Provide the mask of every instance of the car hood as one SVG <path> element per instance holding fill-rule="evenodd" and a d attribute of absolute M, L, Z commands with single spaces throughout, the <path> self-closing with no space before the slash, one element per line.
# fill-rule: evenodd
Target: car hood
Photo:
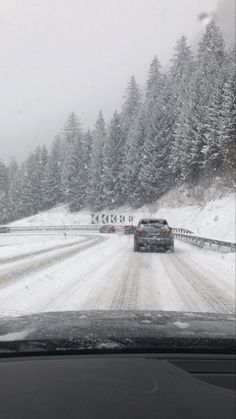
<path fill-rule="evenodd" d="M 44 352 L 42 353 L 93 352 L 167 352 L 187 352 L 212 352 L 216 350 L 224 352 L 235 352 L 235 316 L 226 314 L 177 312 L 155 311 L 69 311 L 67 312 L 53 312 L 0 318 L 0 354 L 7 354 L 11 353 L 18 354 Z"/>

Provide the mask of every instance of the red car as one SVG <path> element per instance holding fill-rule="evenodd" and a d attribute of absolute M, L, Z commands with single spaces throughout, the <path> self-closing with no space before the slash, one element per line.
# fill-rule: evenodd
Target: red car
<path fill-rule="evenodd" d="M 132 225 L 127 225 L 129 226 L 125 226 L 124 229 L 124 234 L 134 234 L 136 227 Z"/>
<path fill-rule="evenodd" d="M 105 225 L 101 227 L 99 231 L 101 232 L 99 233 L 115 233 L 116 231 L 115 226 L 113 225 Z"/>

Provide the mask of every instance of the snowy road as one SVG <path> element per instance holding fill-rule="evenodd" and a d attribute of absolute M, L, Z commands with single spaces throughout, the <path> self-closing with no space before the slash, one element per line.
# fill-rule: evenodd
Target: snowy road
<path fill-rule="evenodd" d="M 203 312 L 235 312 L 235 283 L 234 272 L 235 262 L 233 254 L 225 254 L 199 249 L 177 240 L 175 253 L 133 253 L 133 237 L 118 235 L 101 235 L 93 233 L 83 233 L 76 241 L 51 248 L 46 251 L 32 255 L 25 254 L 21 257 L 0 263 L 0 314 L 15 314 L 63 310 L 88 310 L 95 309 L 114 310 L 127 309 L 188 311 Z"/>

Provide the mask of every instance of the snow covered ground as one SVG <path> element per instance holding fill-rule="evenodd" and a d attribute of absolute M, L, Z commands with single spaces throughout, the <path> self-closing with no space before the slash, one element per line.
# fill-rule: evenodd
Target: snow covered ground
<path fill-rule="evenodd" d="M 68 232 L 66 239 L 62 232 L 45 230 L 41 232 L 28 232 L 0 234 L 0 315 L 43 312 L 49 311 L 102 309 L 107 310 L 124 310 L 129 309 L 235 313 L 235 254 L 214 252 L 206 249 L 200 249 L 189 244 L 176 240 L 175 253 L 133 253 L 133 236 L 125 236 L 120 232 L 110 235 L 84 231 Z M 178 200 L 162 200 L 155 204 L 143 207 L 137 210 L 125 207 L 111 213 L 133 215 L 135 224 L 141 217 L 156 216 L 166 218 L 172 227 L 185 227 L 200 235 L 225 240 L 235 241 L 235 195 L 231 195 L 210 201 L 201 206 L 191 203 L 180 205 Z M 86 210 L 71 214 L 65 207 L 61 206 L 11 224 L 14 226 L 79 225 L 91 223 L 91 214 Z"/>
<path fill-rule="evenodd" d="M 172 227 L 181 227 L 189 229 L 199 235 L 220 240 L 235 241 L 235 194 L 232 193 L 227 196 L 219 199 L 212 200 L 203 205 L 180 205 L 180 201 L 176 202 L 172 199 L 166 201 L 162 200 L 154 204 L 145 206 L 135 210 L 126 206 L 120 208 L 115 211 L 104 211 L 104 213 L 123 214 L 133 215 L 135 224 L 141 217 L 156 216 L 166 218 Z M 52 225 L 68 225 L 91 224 L 91 213 L 85 210 L 75 213 L 69 213 L 63 205 L 47 211 L 12 223 L 13 226 Z M 169 202 L 169 206 L 165 204 Z"/>
<path fill-rule="evenodd" d="M 187 311 L 202 312 L 220 312 L 235 313 L 235 306 L 234 253 L 222 254 L 201 249 L 176 240 L 176 253 L 133 253 L 133 237 L 123 235 L 119 233 L 112 235 L 102 235 L 98 233 L 84 234 L 80 243 L 72 243 L 70 247 L 57 249 L 44 254 L 24 258 L 10 263 L 2 264 L 0 268 L 0 315 L 18 315 L 24 313 L 46 312 L 51 311 L 104 309 L 122 310 L 131 309 Z"/>

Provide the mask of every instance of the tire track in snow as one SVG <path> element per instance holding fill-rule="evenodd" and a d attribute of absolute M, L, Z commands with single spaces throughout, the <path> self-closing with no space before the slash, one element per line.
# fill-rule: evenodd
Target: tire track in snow
<path fill-rule="evenodd" d="M 216 284 L 212 284 L 212 279 L 207 277 L 200 272 L 195 267 L 191 266 L 185 261 L 181 258 L 176 255 L 171 255 L 170 260 L 175 267 L 181 274 L 184 280 L 187 281 L 194 291 L 198 295 L 198 299 L 202 301 L 201 305 L 207 306 L 209 311 L 222 312 L 226 312 L 231 314 L 235 313 L 235 303 L 233 297 L 232 299 L 225 295 L 223 295 L 222 291 L 218 288 Z M 193 300 L 193 293 L 190 294 Z M 195 307 L 197 303 L 195 300 Z"/>
<path fill-rule="evenodd" d="M 62 244 L 50 247 L 49 247 L 45 249 L 38 250 L 22 254 L 11 257 L 0 258 L 0 264 L 5 264 L 12 263 L 26 259 L 30 257 L 36 256 L 41 254 L 48 253 L 55 250 L 67 248 L 79 243 L 80 243 L 81 245 L 82 241 L 80 240 L 77 241 L 72 243 Z M 83 242 L 88 240 L 87 239 L 87 236 L 83 235 L 82 237 L 85 237 L 85 240 L 83 240 Z"/>
<path fill-rule="evenodd" d="M 99 237 L 93 238 L 89 237 L 86 241 L 86 244 L 81 244 L 81 242 L 71 244 L 69 249 L 57 252 L 54 256 L 50 254 L 45 257 L 38 260 L 34 260 L 20 265 L 15 267 L 8 270 L 4 273 L 0 275 L 0 288 L 4 287 L 18 281 L 20 279 L 25 277 L 25 276 L 36 272 L 49 267 L 57 263 L 62 261 L 67 258 L 73 256 L 77 253 L 97 244 L 106 239 L 103 237 Z"/>
<path fill-rule="evenodd" d="M 117 288 L 114 293 L 114 296 L 110 305 L 110 309 L 119 310 L 134 310 L 138 308 L 138 304 L 139 284 L 138 285 L 139 278 L 137 270 L 137 261 L 136 254 L 130 254 L 127 262 L 123 267 L 121 275 L 120 281 Z"/>
<path fill-rule="evenodd" d="M 137 255 L 132 253 L 130 246 L 127 247 L 127 238 L 126 236 L 123 242 L 126 246 L 122 246 L 116 254 L 114 259 L 109 258 L 109 263 L 96 273 L 97 280 L 95 285 L 92 289 L 91 292 L 79 307 L 80 309 L 84 310 L 103 309 L 101 310 L 139 309 L 138 304 L 138 278 L 136 270 L 136 261 Z"/>
<path fill-rule="evenodd" d="M 211 280 L 211 274 L 207 275 L 197 271 L 195 266 L 189 266 L 182 258 L 178 251 L 174 254 L 170 253 L 146 253 L 134 254 L 129 243 L 122 258 L 111 267 L 107 272 L 105 278 L 101 278 L 99 290 L 99 284 L 91 292 L 82 308 L 85 309 L 111 309 L 115 310 L 142 309 L 187 311 L 202 312 L 215 312 L 234 313 L 235 309 L 234 300 L 225 295 Z"/>
<path fill-rule="evenodd" d="M 202 303 L 199 304 L 199 293 L 194 290 L 189 282 L 189 276 L 187 271 L 184 277 L 183 274 L 176 266 L 169 257 L 168 263 L 163 263 L 163 267 L 169 279 L 170 279 L 173 290 L 177 297 L 178 295 L 182 305 L 184 311 L 207 311 L 202 308 Z M 201 300 L 202 302 L 202 295 Z"/>
<path fill-rule="evenodd" d="M 90 294 L 94 293 L 91 291 L 87 297 L 90 303 L 86 299 L 82 303 L 80 300 L 80 295 L 86 294 L 86 290 L 90 285 L 93 291 L 93 288 L 95 280 L 95 276 L 102 278 L 104 274 L 104 265 L 107 266 L 111 265 L 113 271 L 113 267 L 115 263 L 112 259 L 110 254 L 104 256 L 101 260 L 99 260 L 91 267 L 89 267 L 87 271 L 83 273 L 82 277 L 76 277 L 74 281 L 70 284 L 70 288 L 61 292 L 54 297 L 53 301 L 43 307 L 43 311 L 51 310 L 64 309 L 69 310 L 73 304 L 73 309 L 85 310 L 90 309 L 91 303 L 91 296 Z M 100 301 L 102 290 L 99 286 L 99 295 L 97 292 L 95 298 L 97 304 L 99 300 Z M 120 261 L 120 256 L 123 252 L 123 249 L 121 249 L 116 252 L 116 256 Z M 78 301 L 75 307 L 75 295 L 78 295 Z M 107 271 L 105 274 L 107 275 Z"/>

